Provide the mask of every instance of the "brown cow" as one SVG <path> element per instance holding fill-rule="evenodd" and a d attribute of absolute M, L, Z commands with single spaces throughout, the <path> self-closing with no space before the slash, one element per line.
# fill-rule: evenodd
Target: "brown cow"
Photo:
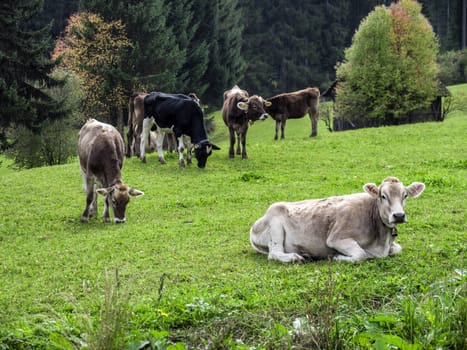
<path fill-rule="evenodd" d="M 256 95 L 250 97 L 247 91 L 240 89 L 236 84 L 232 89 L 224 92 L 224 99 L 222 111 L 222 114 L 225 125 L 229 128 L 230 138 L 230 143 L 229 154 L 230 158 L 234 158 L 234 147 L 237 134 L 237 155 L 241 154 L 243 159 L 248 158 L 246 150 L 246 137 L 249 124 L 257 120 L 262 120 L 266 119 L 268 115 L 265 110 L 265 106 L 270 104 L 261 97 Z"/>
<path fill-rule="evenodd" d="M 272 104 L 266 108 L 266 110 L 276 122 L 276 126 L 274 139 L 278 140 L 278 130 L 281 129 L 281 139 L 285 138 L 284 131 L 287 119 L 295 119 L 304 117 L 308 113 L 311 121 L 312 129 L 310 136 L 314 137 L 317 136 L 317 126 L 319 115 L 319 100 L 320 94 L 319 89 L 310 87 L 305 89 L 293 92 L 280 94 L 267 99 L 267 101 Z"/>
<path fill-rule="evenodd" d="M 115 223 L 122 223 L 126 221 L 125 212 L 126 208 L 131 196 L 141 196 L 145 194 L 137 189 L 133 189 L 124 184 L 121 175 L 121 169 L 123 165 L 124 151 L 124 143 L 122 138 L 117 129 L 108 124 L 102 123 L 94 119 L 89 119 L 79 132 L 78 143 L 78 153 L 81 171 L 83 177 L 84 187 L 86 194 L 86 206 L 81 218 L 82 223 L 86 221 L 97 213 L 97 194 L 103 195 L 105 199 L 103 219 L 106 222 L 110 222 L 109 213 L 109 204 L 112 209 Z M 96 189 L 96 185 L 100 187 Z"/>
<path fill-rule="evenodd" d="M 407 197 L 417 197 L 425 190 L 425 184 L 416 181 L 406 188 L 396 177 L 387 177 L 379 187 L 372 183 L 365 184 L 363 188 L 366 193 L 362 193 L 296 202 L 280 202 L 272 204 L 263 216 L 255 222 L 250 231 L 250 241 L 254 249 L 260 253 L 267 254 L 268 258 L 284 262 L 302 262 L 308 259 L 314 259 L 331 257 L 335 260 L 349 261 L 353 262 L 373 258 L 385 257 L 400 253 L 402 249 L 395 241 L 397 235 L 396 226 L 407 221 L 404 209 Z"/>

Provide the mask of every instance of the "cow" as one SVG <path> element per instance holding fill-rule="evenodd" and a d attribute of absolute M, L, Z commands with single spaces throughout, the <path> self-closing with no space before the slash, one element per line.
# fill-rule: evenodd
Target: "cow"
<path fill-rule="evenodd" d="M 213 144 L 208 139 L 204 124 L 203 112 L 199 104 L 199 100 L 191 96 L 180 94 L 170 94 L 159 92 L 153 92 L 148 94 L 140 93 L 135 94 L 130 98 L 129 107 L 129 124 L 133 125 L 132 131 L 128 130 L 128 144 L 127 155 L 132 154 L 131 149 L 131 144 L 139 145 L 139 149 L 135 148 L 136 154 L 138 154 L 142 162 L 146 162 L 145 152 L 151 128 L 155 125 L 157 129 L 156 146 L 160 162 L 165 163 L 162 147 L 165 132 L 173 132 L 178 142 L 177 150 L 179 153 L 179 164 L 182 168 L 185 164 L 183 154 L 188 136 L 195 151 L 195 156 L 198 162 L 198 167 L 204 168 L 208 157 L 213 151 L 220 148 Z"/>
<path fill-rule="evenodd" d="M 404 209 L 406 197 L 417 197 L 425 190 L 425 184 L 416 181 L 406 188 L 396 177 L 387 177 L 379 187 L 373 183 L 366 183 L 363 188 L 365 192 L 361 193 L 295 202 L 278 202 L 271 205 L 263 216 L 254 223 L 250 231 L 250 241 L 253 248 L 260 253 L 267 254 L 269 259 L 284 262 L 303 262 L 310 259 L 331 258 L 335 260 L 354 262 L 372 258 L 378 258 L 395 255 L 401 252 L 402 248 L 395 241 L 397 235 L 396 226 L 407 221 Z"/>
<path fill-rule="evenodd" d="M 229 157 L 234 159 L 234 147 L 237 135 L 237 147 L 236 151 L 237 155 L 241 154 L 243 159 L 247 159 L 248 158 L 246 150 L 246 137 L 249 125 L 251 123 L 257 120 L 263 120 L 267 118 L 268 114 L 265 110 L 265 106 L 271 105 L 261 97 L 256 95 L 250 96 L 246 90 L 242 90 L 236 84 L 232 89 L 225 91 L 223 95 L 223 101 L 222 114 L 224 123 L 229 128 L 230 140 Z"/>
<path fill-rule="evenodd" d="M 305 89 L 288 93 L 283 93 L 266 99 L 271 104 L 265 108 L 266 110 L 276 122 L 275 134 L 274 139 L 277 140 L 279 128 L 281 129 L 281 140 L 285 137 L 284 131 L 287 119 L 296 119 L 304 117 L 308 112 L 311 122 L 311 137 L 317 136 L 317 125 L 319 117 L 319 103 L 320 93 L 319 89 L 309 87 Z"/>
<path fill-rule="evenodd" d="M 94 119 L 89 119 L 80 130 L 78 136 L 78 154 L 82 177 L 86 194 L 86 206 L 81 217 L 81 222 L 87 222 L 90 217 L 94 216 L 97 212 L 97 194 L 104 196 L 104 209 L 103 218 L 104 222 L 110 222 L 109 211 L 109 205 L 112 209 L 115 223 L 122 223 L 126 221 L 125 212 L 130 196 L 137 197 L 144 195 L 142 191 L 131 188 L 123 183 L 121 171 L 123 165 L 124 151 L 124 142 L 119 132 L 112 126 L 108 124 L 100 122 Z"/>

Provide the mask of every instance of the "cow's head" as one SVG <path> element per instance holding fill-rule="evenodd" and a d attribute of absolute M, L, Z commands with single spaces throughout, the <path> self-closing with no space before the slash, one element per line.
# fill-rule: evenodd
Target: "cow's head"
<path fill-rule="evenodd" d="M 245 112 L 247 116 L 248 120 L 253 122 L 257 120 L 262 120 L 266 119 L 269 115 L 265 110 L 265 106 L 269 107 L 271 104 L 271 102 L 265 100 L 260 96 L 254 95 L 246 99 L 246 101 L 241 101 L 237 103 L 237 107 Z"/>
<path fill-rule="evenodd" d="M 377 199 L 377 204 L 380 216 L 385 226 L 393 228 L 398 224 L 403 223 L 407 221 L 404 209 L 405 207 L 405 201 L 407 197 L 417 197 L 424 191 L 425 187 L 424 183 L 416 182 L 412 183 L 410 186 L 406 187 L 395 177 L 387 177 L 379 187 L 372 183 L 366 184 L 364 186 L 364 190 L 373 197 Z"/>
<path fill-rule="evenodd" d="M 145 194 L 141 191 L 136 189 L 130 188 L 124 184 L 119 184 L 106 188 L 100 188 L 96 190 L 97 193 L 105 197 L 105 206 L 110 205 L 114 214 L 114 223 L 124 223 L 126 220 L 125 213 L 126 207 L 130 200 L 130 196 L 138 197 Z"/>
<path fill-rule="evenodd" d="M 197 160 L 198 164 L 197 164 L 199 168 L 203 168 L 206 166 L 207 158 L 211 155 L 213 150 L 219 150 L 221 149 L 217 146 L 213 144 L 208 140 L 204 140 L 194 145 L 195 152 L 195 156 Z"/>

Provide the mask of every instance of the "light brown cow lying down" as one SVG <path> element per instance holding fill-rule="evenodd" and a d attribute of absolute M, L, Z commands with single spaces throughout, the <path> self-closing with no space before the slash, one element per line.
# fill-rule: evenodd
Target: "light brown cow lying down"
<path fill-rule="evenodd" d="M 335 260 L 341 260 L 354 262 L 367 259 L 384 257 L 400 253 L 402 249 L 399 244 L 395 243 L 396 234 L 396 225 L 407 221 L 404 210 L 406 197 L 417 197 L 424 191 L 425 187 L 424 183 L 415 182 L 406 188 L 396 177 L 387 177 L 379 187 L 372 183 L 365 184 L 363 193 L 296 202 L 280 202 L 272 204 L 268 209 L 263 217 L 256 221 L 250 232 L 250 240 L 254 249 L 260 253 L 267 254 L 269 259 L 277 260 L 283 262 L 303 262 L 307 259 L 315 259 L 331 257 Z"/>

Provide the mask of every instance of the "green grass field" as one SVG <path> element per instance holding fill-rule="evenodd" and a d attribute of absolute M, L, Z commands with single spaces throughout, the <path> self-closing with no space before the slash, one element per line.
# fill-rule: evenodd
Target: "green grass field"
<path fill-rule="evenodd" d="M 139 349 L 147 340 L 154 349 L 461 349 L 466 347 L 466 251 L 467 116 L 460 112 L 451 114 L 443 123 L 429 123 L 331 133 L 320 123 L 318 138 L 311 138 L 309 117 L 288 121 L 285 140 L 273 141 L 274 123 L 270 120 L 255 123 L 250 129 L 247 140 L 248 160 L 228 158 L 227 128 L 216 113 L 217 129 L 211 140 L 222 148 L 211 156 L 204 171 L 194 165 L 180 170 L 175 153 L 167 155 L 167 165 L 159 165 L 156 154 L 150 154 L 146 165 L 135 158 L 125 160 L 123 174 L 126 183 L 145 192 L 145 196 L 132 200 L 127 210 L 127 224 L 119 225 L 101 223 L 102 200 L 99 201 L 99 216 L 84 225 L 79 220 L 85 203 L 78 163 L 20 171 L 0 170 L 1 205 L 0 236 L 0 349 L 107 349 L 118 348 Z M 407 185 L 414 181 L 424 182 L 427 187 L 421 197 L 407 201 L 408 224 L 400 226 L 398 240 L 404 250 L 398 256 L 353 264 L 321 261 L 292 265 L 269 261 L 250 247 L 249 228 L 273 202 L 298 200 L 359 192 L 367 181 L 379 184 L 386 176 L 396 176 Z M 466 94 L 467 85 L 454 88 L 456 94 Z"/>

